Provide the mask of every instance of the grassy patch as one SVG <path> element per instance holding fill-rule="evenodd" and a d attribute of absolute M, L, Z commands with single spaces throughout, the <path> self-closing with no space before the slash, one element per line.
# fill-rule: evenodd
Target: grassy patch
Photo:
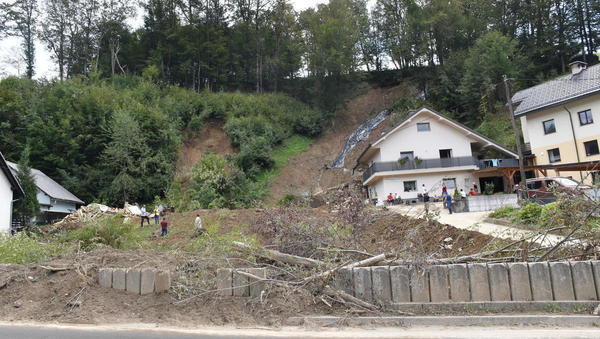
<path fill-rule="evenodd" d="M 70 247 L 68 245 L 55 242 L 47 242 L 40 239 L 34 235 L 28 235 L 22 232 L 14 236 L 0 234 L 0 263 L 7 264 L 31 264 L 38 263 L 57 255 L 68 252 Z"/>
<path fill-rule="evenodd" d="M 153 231 L 153 227 L 146 227 L 142 228 L 136 223 L 123 223 L 123 219 L 119 217 L 110 217 L 101 219 L 90 224 L 65 234 L 61 239 L 63 243 L 79 243 L 81 248 L 85 250 L 91 250 L 103 246 L 109 246 L 118 249 L 122 249 L 126 250 L 144 247 L 144 243 Z"/>
<path fill-rule="evenodd" d="M 264 196 L 266 196 L 269 184 L 280 174 L 282 168 L 286 166 L 290 158 L 295 155 L 307 150 L 312 142 L 312 139 L 303 136 L 295 135 L 283 141 L 281 146 L 274 150 L 271 155 L 275 161 L 275 165 L 272 169 L 261 172 L 257 177 L 256 182 L 259 188 L 264 191 Z"/>

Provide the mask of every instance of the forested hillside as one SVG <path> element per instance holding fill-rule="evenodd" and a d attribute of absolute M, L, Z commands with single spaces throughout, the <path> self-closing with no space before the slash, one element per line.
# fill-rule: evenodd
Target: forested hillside
<path fill-rule="evenodd" d="M 300 151 L 332 120 L 344 101 L 368 87 L 390 87 L 404 82 L 421 93 L 418 101 L 403 101 L 393 106 L 404 110 L 425 102 L 504 144 L 514 145 L 509 119 L 501 108 L 506 99 L 501 84 L 503 74 L 509 76 L 515 90 L 564 73 L 571 57 L 578 53 L 589 63 L 598 62 L 595 53 L 600 42 L 600 2 L 590 0 L 492 1 L 470 0 L 336 0 L 297 12 L 289 0 L 145 0 L 140 3 L 123 0 L 82 1 L 64 0 L 13 0 L 0 4 L 0 33 L 21 39 L 25 78 L 33 78 L 37 71 L 35 41 L 41 41 L 50 53 L 56 69 L 56 78 L 43 80 L 5 79 L 0 83 L 0 149 L 10 160 L 16 160 L 29 144 L 31 165 L 50 174 L 86 201 L 101 201 L 112 204 L 128 201 L 148 201 L 165 194 L 177 202 L 193 201 L 196 206 L 247 206 L 264 197 L 266 174 L 292 153 Z M 192 171 L 191 177 L 174 178 L 174 166 L 182 140 L 197 135 L 206 122 L 222 124 L 236 153 L 232 156 L 208 155 Z M 126 23 L 139 12 L 144 18 L 139 28 Z"/>
<path fill-rule="evenodd" d="M 325 115 L 284 94 L 199 93 L 173 86 L 161 87 L 149 80 L 133 76 L 115 76 L 110 80 L 77 78 L 49 84 L 44 84 L 24 79 L 10 78 L 0 81 L 0 144 L 7 159 L 17 161 L 28 146 L 30 153 L 30 164 L 58 180 L 86 202 L 99 201 L 111 204 L 130 202 L 149 202 L 158 196 L 163 196 L 171 186 L 177 157 L 182 138 L 195 135 L 206 121 L 217 120 L 225 122 L 225 129 L 237 151 L 236 156 L 228 159 L 215 155 L 206 157 L 195 171 L 193 192 L 197 192 L 200 205 L 206 207 L 210 201 L 223 197 L 226 201 L 219 201 L 219 206 L 246 206 L 262 192 L 249 188 L 258 174 L 273 167 L 272 149 L 293 135 L 312 137 L 320 133 Z"/>

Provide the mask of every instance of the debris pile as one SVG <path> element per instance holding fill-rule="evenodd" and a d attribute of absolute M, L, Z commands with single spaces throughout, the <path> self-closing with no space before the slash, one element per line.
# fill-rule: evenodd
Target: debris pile
<path fill-rule="evenodd" d="M 121 215 L 125 217 L 129 217 L 137 215 L 140 215 L 140 210 L 138 206 L 126 204 L 124 208 L 115 208 L 96 203 L 93 203 L 86 206 L 83 206 L 74 212 L 66 216 L 61 220 L 55 223 L 54 226 L 76 225 L 89 222 L 94 220 L 101 216 L 110 215 Z"/>

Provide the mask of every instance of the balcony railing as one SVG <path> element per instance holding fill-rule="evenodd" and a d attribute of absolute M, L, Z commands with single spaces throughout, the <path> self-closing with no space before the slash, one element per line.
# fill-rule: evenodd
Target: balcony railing
<path fill-rule="evenodd" d="M 518 159 L 508 158 L 506 159 L 487 159 L 479 160 L 479 164 L 478 165 L 480 169 L 495 168 L 514 168 L 519 167 L 519 163 Z"/>
<path fill-rule="evenodd" d="M 379 172 L 398 171 L 413 170 L 418 169 L 441 168 L 467 166 L 476 166 L 479 164 L 477 159 L 471 156 L 466 156 L 464 157 L 443 158 L 429 159 L 421 159 L 420 161 L 416 161 L 413 159 L 408 159 L 403 162 L 398 161 L 386 162 L 377 162 L 372 164 L 363 174 L 363 181 L 365 181 L 374 174 Z"/>

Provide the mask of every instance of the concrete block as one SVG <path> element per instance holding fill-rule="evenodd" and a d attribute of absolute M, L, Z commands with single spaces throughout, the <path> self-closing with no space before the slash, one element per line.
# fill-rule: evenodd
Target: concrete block
<path fill-rule="evenodd" d="M 126 288 L 126 270 L 121 268 L 118 268 L 113 270 L 112 279 L 112 288 L 115 289 L 124 291 Z"/>
<path fill-rule="evenodd" d="M 571 272 L 570 266 L 568 262 L 549 262 L 551 279 L 553 290 L 554 300 L 575 300 L 575 297 Z"/>
<path fill-rule="evenodd" d="M 450 300 L 450 292 L 448 280 L 448 267 L 444 265 L 437 265 L 429 268 L 429 283 L 431 302 L 442 302 Z"/>
<path fill-rule="evenodd" d="M 571 266 L 572 274 L 575 296 L 576 300 L 597 300 L 596 290 L 592 268 L 591 262 L 587 261 L 581 262 L 570 262 Z"/>
<path fill-rule="evenodd" d="M 250 288 L 250 296 L 253 297 L 260 297 L 262 292 L 265 288 L 265 282 L 251 280 L 249 288 Z M 267 272 L 265 268 L 249 268 L 244 270 L 249 273 L 264 279 L 266 279 L 267 275 Z"/>
<path fill-rule="evenodd" d="M 592 266 L 592 269 L 594 276 L 596 291 L 598 297 L 600 300 L 600 261 L 593 261 L 591 262 Z"/>
<path fill-rule="evenodd" d="M 551 280 L 549 267 L 547 262 L 533 262 L 528 264 L 532 293 L 532 297 L 534 301 L 547 301 L 554 300 L 553 296 Z"/>
<path fill-rule="evenodd" d="M 496 264 L 489 264 L 488 269 L 490 288 L 490 292 L 492 301 L 511 301 L 511 294 L 509 278 L 508 269 L 506 265 L 501 263 Z"/>
<path fill-rule="evenodd" d="M 374 301 L 380 304 L 390 304 L 392 301 L 391 283 L 390 276 L 390 271 L 388 266 L 380 266 L 376 267 L 371 267 L 372 283 L 372 288 Z"/>
<path fill-rule="evenodd" d="M 429 281 L 428 272 L 425 270 L 417 270 L 415 267 L 410 270 L 410 286 L 412 302 L 430 302 L 429 285 Z"/>
<path fill-rule="evenodd" d="M 250 293 L 249 283 L 249 279 L 245 276 L 239 274 L 234 271 L 233 274 L 233 296 L 240 297 L 248 297 Z"/>
<path fill-rule="evenodd" d="M 100 268 L 98 274 L 99 286 L 107 288 L 111 288 L 112 286 L 112 277 L 113 269 L 109 268 Z"/>
<path fill-rule="evenodd" d="M 353 269 L 355 297 L 365 301 L 372 302 L 373 300 L 372 288 L 371 271 L 370 267 L 358 267 Z"/>
<path fill-rule="evenodd" d="M 233 296 L 233 270 L 227 268 L 217 269 L 217 286 L 218 294 L 222 296 Z"/>
<path fill-rule="evenodd" d="M 491 300 L 489 279 L 487 265 L 485 264 L 476 263 L 474 264 L 468 264 L 468 270 L 470 286 L 471 294 L 471 301 L 489 301 Z"/>
<path fill-rule="evenodd" d="M 470 288 L 468 272 L 466 264 L 455 264 L 451 265 L 448 265 L 448 270 L 450 290 L 450 297 L 452 301 L 464 301 L 462 302 L 470 301 Z"/>
<path fill-rule="evenodd" d="M 157 271 L 155 277 L 154 288 L 154 292 L 157 293 L 165 292 L 169 290 L 171 285 L 170 274 L 168 271 Z"/>
<path fill-rule="evenodd" d="M 140 293 L 141 295 L 149 294 L 154 292 L 154 288 L 156 271 L 152 269 L 142 269 L 141 272 Z"/>
<path fill-rule="evenodd" d="M 403 266 L 391 266 L 390 269 L 390 275 L 392 296 L 392 300 L 394 303 L 403 302 L 411 302 L 410 290 L 409 271 L 407 267 Z"/>
<path fill-rule="evenodd" d="M 532 301 L 532 294 L 528 268 L 527 263 L 509 263 L 508 266 L 509 269 L 510 285 L 512 300 L 515 301 Z"/>
<path fill-rule="evenodd" d="M 141 270 L 139 269 L 128 269 L 126 275 L 126 288 L 127 292 L 133 293 L 140 294 L 141 282 Z"/>
<path fill-rule="evenodd" d="M 336 271 L 334 278 L 334 287 L 347 293 L 354 296 L 354 288 L 353 269 L 343 268 Z"/>

